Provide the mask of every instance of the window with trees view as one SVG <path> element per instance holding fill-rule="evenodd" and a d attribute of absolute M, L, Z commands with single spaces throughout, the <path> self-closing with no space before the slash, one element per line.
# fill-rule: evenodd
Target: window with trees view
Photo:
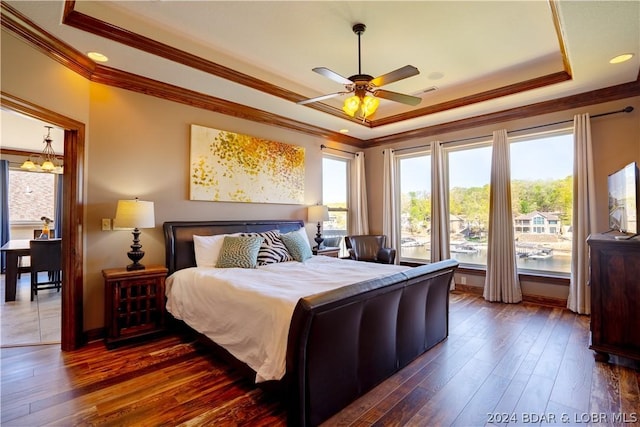
<path fill-rule="evenodd" d="M 344 244 L 343 240 L 348 231 L 348 218 L 349 213 L 348 208 L 348 190 L 349 160 L 343 158 L 326 155 L 323 158 L 323 167 L 322 174 L 323 178 L 322 187 L 323 199 L 322 203 L 328 207 L 330 220 L 323 223 L 323 236 L 325 239 L 324 246 L 341 247 L 342 250 L 340 256 L 346 256 Z"/>
<path fill-rule="evenodd" d="M 569 274 L 571 261 L 571 229 L 572 207 L 573 140 L 571 132 L 523 138 L 511 138 L 511 190 L 515 244 L 518 268 L 520 272 Z M 486 267 L 489 214 L 489 203 L 492 147 L 490 143 L 446 147 L 449 191 L 449 232 L 451 257 L 468 266 Z M 400 259 L 430 262 L 431 209 L 431 157 L 429 153 L 424 152 L 396 157 L 399 178 L 401 235 Z"/>
<path fill-rule="evenodd" d="M 431 262 L 430 244 L 431 232 L 431 157 L 428 153 L 422 152 L 396 157 L 396 166 L 399 179 L 400 201 L 400 225 L 401 245 L 399 249 L 400 259 Z"/>
<path fill-rule="evenodd" d="M 492 147 L 486 144 L 476 145 L 447 149 L 449 176 L 449 207 L 450 249 L 451 257 L 464 264 L 486 267 L 487 259 L 487 247 L 489 212 L 489 197 Z"/>
<path fill-rule="evenodd" d="M 514 219 L 514 231 L 518 269 L 523 271 L 570 274 L 572 244 L 571 239 L 573 168 L 573 135 L 569 133 L 547 136 L 543 136 L 514 139 L 510 146 L 512 207 Z"/>

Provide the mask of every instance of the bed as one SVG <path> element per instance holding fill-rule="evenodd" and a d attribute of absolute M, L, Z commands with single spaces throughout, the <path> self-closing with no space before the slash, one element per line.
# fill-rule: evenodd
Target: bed
<path fill-rule="evenodd" d="M 423 353 L 446 338 L 448 334 L 449 286 L 458 264 L 454 259 L 417 267 L 389 266 L 317 256 L 301 262 L 280 262 L 252 269 L 197 267 L 193 236 L 236 235 L 240 233 L 264 233 L 275 229 L 280 234 L 290 236 L 298 230 L 304 232 L 304 222 L 296 220 L 264 220 L 260 221 L 174 221 L 164 223 L 166 262 L 169 272 L 167 283 L 167 309 L 175 317 L 226 350 L 240 361 L 255 377 L 256 382 L 276 383 L 285 391 L 289 425 L 313 426 L 319 424 Z M 275 347 L 275 353 L 259 350 L 266 362 L 242 354 L 245 342 L 253 343 L 261 336 L 267 337 L 265 347 Z M 256 288 L 267 287 L 268 276 L 280 283 L 275 292 L 286 291 L 283 302 L 272 300 L 271 294 L 252 297 L 248 292 Z M 231 322 L 229 313 L 240 311 L 242 305 L 255 313 L 245 319 L 254 319 L 240 326 Z M 217 300 L 222 316 L 209 321 L 194 301 L 212 309 Z M 226 300 L 228 287 L 239 288 L 244 292 L 237 302 Z M 199 293 L 204 289 L 218 293 L 211 297 Z M 284 326 L 269 326 L 273 317 Z M 245 338 L 240 329 L 254 332 Z M 215 285 L 205 284 L 209 280 L 216 280 Z"/>

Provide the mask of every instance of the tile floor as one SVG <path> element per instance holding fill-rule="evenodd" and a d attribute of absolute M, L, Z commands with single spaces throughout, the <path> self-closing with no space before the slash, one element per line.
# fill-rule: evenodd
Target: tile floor
<path fill-rule="evenodd" d="M 60 343 L 61 325 L 61 293 L 54 290 L 43 290 L 35 297 L 33 302 L 30 301 L 30 274 L 23 274 L 18 282 L 17 289 L 16 301 L 4 302 L 5 286 L 5 274 L 0 274 L 0 347 L 7 347 L 40 344 Z"/>

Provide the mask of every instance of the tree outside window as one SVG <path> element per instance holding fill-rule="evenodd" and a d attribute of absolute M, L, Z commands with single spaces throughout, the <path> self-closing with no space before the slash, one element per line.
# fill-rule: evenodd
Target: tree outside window
<path fill-rule="evenodd" d="M 323 180 L 323 199 L 322 203 L 328 207 L 330 220 L 323 223 L 323 236 L 325 239 L 324 246 L 341 247 L 340 257 L 347 255 L 344 243 L 344 238 L 348 233 L 349 216 L 348 193 L 349 160 L 343 158 L 326 155 L 323 158 L 323 168 L 322 172 Z"/>

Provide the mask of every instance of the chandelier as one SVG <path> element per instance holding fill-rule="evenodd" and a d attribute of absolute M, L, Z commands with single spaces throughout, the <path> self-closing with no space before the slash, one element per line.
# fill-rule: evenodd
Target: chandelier
<path fill-rule="evenodd" d="M 34 162 L 30 156 L 21 166 L 20 168 L 31 171 L 40 171 L 61 174 L 63 173 L 63 165 L 56 155 L 51 145 L 52 141 L 50 134 L 52 126 L 45 126 L 48 130 L 47 134 L 42 141 L 45 145 L 42 154 L 38 156 L 42 158 L 42 163 Z"/>

